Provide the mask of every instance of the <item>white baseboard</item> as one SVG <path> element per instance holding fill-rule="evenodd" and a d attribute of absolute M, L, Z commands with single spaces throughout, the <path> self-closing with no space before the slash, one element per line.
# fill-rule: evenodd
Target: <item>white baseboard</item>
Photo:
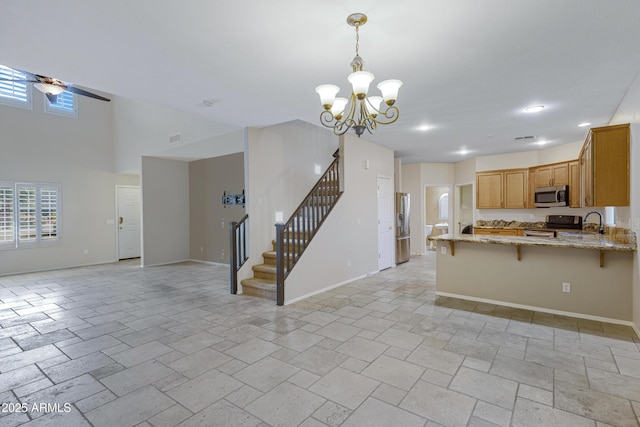
<path fill-rule="evenodd" d="M 6 276 L 26 274 L 43 272 L 61 270 L 66 269 L 86 267 L 108 264 L 116 263 L 120 260 L 114 259 L 112 260 L 108 260 L 90 263 L 82 264 L 76 264 L 64 266 L 51 267 L 47 268 L 28 270 L 13 272 L 0 273 L 0 277 Z"/>
<path fill-rule="evenodd" d="M 194 259 L 189 259 L 188 261 L 205 264 L 210 265 L 225 267 L 229 268 L 229 264 L 222 263 L 209 261 Z"/>
<path fill-rule="evenodd" d="M 323 288 L 293 299 L 289 300 L 285 300 L 284 305 L 288 305 L 319 294 L 329 290 L 334 289 L 352 282 L 372 275 L 377 273 L 378 271 L 368 273 L 364 275 L 358 276 L 336 284 Z"/>
<path fill-rule="evenodd" d="M 507 302 L 468 296 L 436 291 L 436 296 L 450 297 L 459 299 L 485 303 L 515 308 L 541 312 L 558 315 L 602 322 L 623 325 L 632 327 L 638 335 L 640 337 L 639 331 L 631 321 L 594 316 L 581 313 L 568 312 L 564 311 L 549 309 L 540 307 L 517 304 Z"/>

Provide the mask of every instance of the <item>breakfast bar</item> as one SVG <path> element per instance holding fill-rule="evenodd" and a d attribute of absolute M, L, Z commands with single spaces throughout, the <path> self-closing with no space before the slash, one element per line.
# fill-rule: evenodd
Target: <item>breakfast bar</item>
<path fill-rule="evenodd" d="M 449 234 L 432 237 L 437 246 L 436 265 L 436 295 L 447 296 L 521 308 L 609 322 L 628 324 L 632 321 L 632 294 L 633 252 L 637 250 L 635 235 L 631 233 L 608 235 L 568 231 L 557 233 L 557 237 L 546 237 L 469 234 L 455 235 Z"/>

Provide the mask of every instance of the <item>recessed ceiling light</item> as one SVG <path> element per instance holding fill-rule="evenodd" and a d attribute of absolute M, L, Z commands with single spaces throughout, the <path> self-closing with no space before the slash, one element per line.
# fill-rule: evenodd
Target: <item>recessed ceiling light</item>
<path fill-rule="evenodd" d="M 427 131 L 433 128 L 432 127 L 431 125 L 423 124 L 425 125 L 421 125 L 416 128 L 420 131 Z"/>
<path fill-rule="evenodd" d="M 542 141 L 538 141 L 534 144 L 539 145 L 540 145 L 540 146 L 548 144 L 549 141 L 541 140 Z"/>
<path fill-rule="evenodd" d="M 470 151 L 466 149 L 462 148 L 464 149 L 461 149 L 461 150 L 457 152 L 457 154 L 462 155 L 466 155 L 470 153 Z"/>
<path fill-rule="evenodd" d="M 210 107 L 219 101 L 216 99 L 205 99 L 201 101 L 200 105 L 206 107 Z"/>
<path fill-rule="evenodd" d="M 544 110 L 545 106 L 541 105 L 534 105 L 525 108 L 524 111 L 528 113 L 535 113 Z"/>
<path fill-rule="evenodd" d="M 592 124 L 588 122 L 584 122 L 582 123 L 581 123 L 577 126 L 580 127 L 584 127 L 589 126 Z"/>

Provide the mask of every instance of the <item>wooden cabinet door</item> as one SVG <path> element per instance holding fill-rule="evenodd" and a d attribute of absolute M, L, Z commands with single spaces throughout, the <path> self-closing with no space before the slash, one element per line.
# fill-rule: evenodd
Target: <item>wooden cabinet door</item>
<path fill-rule="evenodd" d="M 502 172 L 481 172 L 476 174 L 476 208 L 480 209 L 487 208 L 501 208 L 503 203 L 503 186 L 502 184 L 503 176 Z"/>
<path fill-rule="evenodd" d="M 527 208 L 527 184 L 528 170 L 524 169 L 520 170 L 504 171 L 504 186 L 505 190 L 504 203 L 504 208 Z"/>
<path fill-rule="evenodd" d="M 535 168 L 535 188 L 542 187 L 548 187 L 552 185 L 552 168 L 549 166 L 539 167 Z"/>
<path fill-rule="evenodd" d="M 580 203 L 582 207 L 589 207 L 593 206 L 593 175 L 592 152 L 592 135 L 590 132 L 582 150 L 579 158 L 581 170 L 581 196 Z"/>
<path fill-rule="evenodd" d="M 533 169 L 529 169 L 528 182 L 528 202 L 527 207 L 530 208 L 535 208 L 535 170 Z"/>
<path fill-rule="evenodd" d="M 606 206 L 629 206 L 630 202 L 630 136 L 629 125 L 617 125 L 592 129 L 591 153 L 592 159 L 592 186 L 593 206 L 601 207 Z"/>
<path fill-rule="evenodd" d="M 576 208 L 581 207 L 581 196 L 580 173 L 580 162 L 576 160 L 568 163 L 569 169 L 569 194 L 570 202 L 569 206 Z"/>
<path fill-rule="evenodd" d="M 560 164 L 552 165 L 552 185 L 556 186 L 561 185 L 569 185 L 569 163 L 564 163 Z"/>

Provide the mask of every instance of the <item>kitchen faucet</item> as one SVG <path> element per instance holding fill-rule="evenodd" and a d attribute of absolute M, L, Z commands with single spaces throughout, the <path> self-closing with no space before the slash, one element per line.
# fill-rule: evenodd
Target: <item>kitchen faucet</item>
<path fill-rule="evenodd" d="M 593 214 L 597 214 L 599 217 L 599 232 L 600 234 L 604 234 L 604 228 L 602 220 L 602 214 L 596 211 L 593 211 L 586 214 L 583 222 L 586 223 L 589 216 L 589 215 Z"/>

